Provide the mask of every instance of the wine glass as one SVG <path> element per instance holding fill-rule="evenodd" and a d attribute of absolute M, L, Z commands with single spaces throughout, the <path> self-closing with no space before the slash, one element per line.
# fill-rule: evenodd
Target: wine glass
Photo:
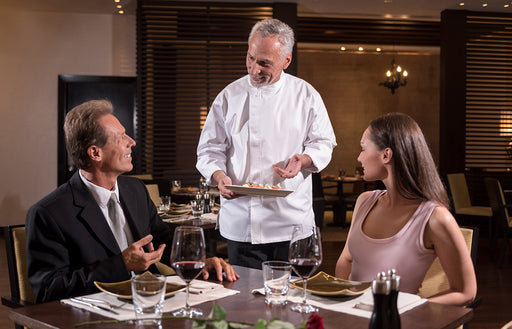
<path fill-rule="evenodd" d="M 185 307 L 173 313 L 174 316 L 193 317 L 201 317 L 203 314 L 202 309 L 190 307 L 188 303 L 189 297 L 189 287 L 192 280 L 198 277 L 205 265 L 206 256 L 205 249 L 205 242 L 203 229 L 199 227 L 189 226 L 180 226 L 175 229 L 173 240 L 173 244 L 171 252 L 171 263 L 177 274 L 186 282 L 186 300 Z"/>
<path fill-rule="evenodd" d="M 291 310 L 304 313 L 318 312 L 317 308 L 311 305 L 307 304 L 306 298 L 307 292 L 307 280 L 311 275 L 320 265 L 322 261 L 322 247 L 320 233 L 319 229 L 314 226 L 307 226 L 303 227 L 296 224 L 293 228 L 289 251 L 289 261 L 293 269 L 298 276 L 302 278 L 303 282 L 303 302 L 292 304 Z"/>

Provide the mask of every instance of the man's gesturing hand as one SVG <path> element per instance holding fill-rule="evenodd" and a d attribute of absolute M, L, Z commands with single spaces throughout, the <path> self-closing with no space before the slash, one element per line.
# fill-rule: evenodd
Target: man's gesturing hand
<path fill-rule="evenodd" d="M 126 267 L 130 271 L 142 271 L 147 270 L 149 266 L 157 262 L 161 259 L 165 246 L 165 244 L 160 245 L 158 249 L 155 251 L 152 242 L 151 242 L 153 238 L 152 235 L 148 235 L 135 242 L 122 252 L 122 254 Z M 149 252 L 145 252 L 143 247 L 147 245 Z"/>

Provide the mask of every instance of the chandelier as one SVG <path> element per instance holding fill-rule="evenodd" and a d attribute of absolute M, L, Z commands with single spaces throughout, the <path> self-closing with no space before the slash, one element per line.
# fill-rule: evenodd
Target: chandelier
<path fill-rule="evenodd" d="M 386 72 L 386 80 L 378 85 L 382 85 L 391 89 L 391 93 L 394 94 L 395 90 L 401 86 L 405 86 L 407 83 L 407 78 L 408 74 L 406 70 L 402 70 L 401 66 L 396 65 L 394 57 L 391 64 L 391 69 Z"/>

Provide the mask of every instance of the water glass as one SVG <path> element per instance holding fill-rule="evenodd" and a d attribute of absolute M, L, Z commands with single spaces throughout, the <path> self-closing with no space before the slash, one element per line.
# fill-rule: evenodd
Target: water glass
<path fill-rule="evenodd" d="M 179 180 L 173 180 L 172 183 L 171 188 L 173 192 L 177 192 L 177 191 L 181 190 L 181 181 Z"/>
<path fill-rule="evenodd" d="M 290 263 L 282 261 L 266 261 L 262 263 L 263 276 L 265 292 L 265 303 L 275 305 L 284 305 L 287 301 L 287 295 L 289 288 L 289 284 L 291 276 L 291 267 Z"/>
<path fill-rule="evenodd" d="M 205 178 L 203 177 L 201 177 L 199 183 L 199 192 L 202 194 L 206 192 L 208 192 L 208 185 Z"/>
<path fill-rule="evenodd" d="M 133 303 L 138 324 L 154 324 L 161 325 L 161 320 L 163 308 L 163 304 L 165 295 L 166 277 L 159 274 L 153 274 L 149 272 L 142 273 L 144 274 L 133 277 L 131 281 Z"/>
<path fill-rule="evenodd" d="M 159 206 L 159 210 L 165 212 L 170 210 L 171 208 L 171 197 L 169 196 L 162 196 L 160 197 L 161 201 Z"/>

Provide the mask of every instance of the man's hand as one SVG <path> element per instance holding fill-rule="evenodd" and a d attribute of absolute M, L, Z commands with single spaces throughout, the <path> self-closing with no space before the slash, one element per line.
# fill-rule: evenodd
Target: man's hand
<path fill-rule="evenodd" d="M 147 270 L 149 266 L 157 262 L 161 259 L 165 246 L 165 244 L 160 245 L 158 249 L 155 251 L 152 242 L 152 235 L 148 235 L 143 238 L 135 242 L 122 252 L 122 254 L 126 267 L 130 271 L 142 271 Z M 147 245 L 149 252 L 145 252 L 143 247 Z"/>
<path fill-rule="evenodd" d="M 220 195 L 226 199 L 233 199 L 241 196 L 226 188 L 225 185 L 232 185 L 232 181 L 230 177 L 226 175 L 227 174 L 223 171 L 219 170 L 212 175 L 213 179 L 217 182 Z"/>
<path fill-rule="evenodd" d="M 205 262 L 205 266 L 203 270 L 203 277 L 206 281 L 209 276 L 209 271 L 215 270 L 217 277 L 217 281 L 223 281 L 223 271 L 226 275 L 226 279 L 229 281 L 236 281 L 240 276 L 234 269 L 231 265 L 227 264 L 223 259 L 216 257 L 210 257 L 212 258 L 207 258 Z"/>
<path fill-rule="evenodd" d="M 307 155 L 302 155 L 296 154 L 290 158 L 286 167 L 286 168 L 282 169 L 275 164 L 272 165 L 275 173 L 284 178 L 292 178 L 296 176 L 302 168 L 307 168 L 311 166 L 312 162 L 311 158 Z"/>

